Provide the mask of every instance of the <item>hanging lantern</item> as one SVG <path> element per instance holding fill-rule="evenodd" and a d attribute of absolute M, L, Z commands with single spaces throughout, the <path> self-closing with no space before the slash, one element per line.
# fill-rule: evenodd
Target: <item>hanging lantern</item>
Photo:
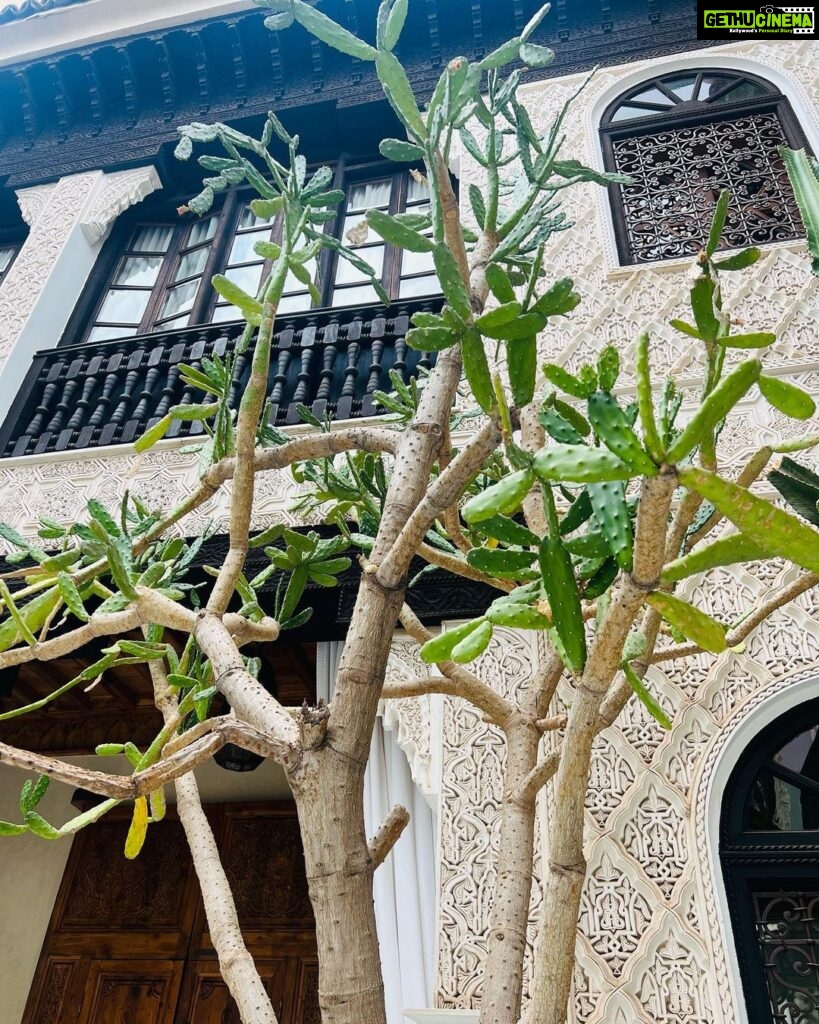
<path fill-rule="evenodd" d="M 233 743 L 227 743 L 218 751 L 214 755 L 214 760 L 220 767 L 233 772 L 252 772 L 263 763 L 264 758 Z"/>

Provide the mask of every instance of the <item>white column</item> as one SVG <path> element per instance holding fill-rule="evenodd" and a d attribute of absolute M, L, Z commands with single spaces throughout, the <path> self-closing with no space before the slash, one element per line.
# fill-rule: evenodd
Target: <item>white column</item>
<path fill-rule="evenodd" d="M 17 196 L 23 216 L 30 228 L 28 237 L 0 287 L 0 422 L 20 388 L 36 351 L 56 346 L 92 269 L 104 240 L 117 216 L 162 186 L 159 177 L 153 165 L 109 174 L 99 171 L 65 177 L 56 182 L 19 190 Z"/>

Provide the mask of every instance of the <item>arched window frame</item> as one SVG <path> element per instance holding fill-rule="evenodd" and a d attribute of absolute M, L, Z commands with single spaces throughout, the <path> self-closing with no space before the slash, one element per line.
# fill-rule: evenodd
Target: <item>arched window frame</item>
<path fill-rule="evenodd" d="M 757 776 L 788 741 L 806 730 L 810 723 L 819 723 L 819 697 L 794 706 L 773 721 L 753 738 L 733 767 L 723 795 L 719 832 L 719 855 L 739 968 L 749 1020 L 754 1024 L 778 1024 L 785 1018 L 773 1014 L 766 979 L 765 957 L 760 939 L 764 928 L 754 915 L 754 894 L 771 890 L 786 897 L 809 890 L 815 897 L 811 900 L 819 907 L 819 828 L 808 830 L 750 830 L 745 828 L 745 808 Z M 818 930 L 814 947 L 819 943 Z"/>
<path fill-rule="evenodd" d="M 785 144 L 797 148 L 804 147 L 811 151 L 810 143 L 791 102 L 790 89 L 741 66 L 750 62 L 738 61 L 736 66 L 716 62 L 711 65 L 695 59 L 687 62 L 673 61 L 662 66 L 658 74 L 642 77 L 614 95 L 609 91 L 598 101 L 592 127 L 596 135 L 602 162 L 606 170 L 620 171 L 613 148 L 614 140 L 657 134 L 663 130 L 735 119 L 755 114 L 774 113 L 782 129 Z M 765 93 L 744 101 L 709 103 L 684 103 L 666 110 L 647 111 L 646 115 L 616 122 L 611 117 L 617 109 L 658 82 L 679 77 L 687 73 L 702 78 L 709 75 L 728 76 L 755 82 Z M 678 260 L 688 261 L 699 249 L 692 244 L 688 252 L 681 251 L 654 258 L 636 258 L 629 237 L 622 186 L 613 185 L 608 188 L 608 211 L 618 266 L 625 268 L 661 264 Z M 791 237 L 772 240 L 786 242 L 799 240 L 804 235 L 795 233 Z M 804 116 L 804 97 L 796 96 L 796 106 Z M 739 244 L 765 244 L 756 240 Z M 708 230 L 704 226 L 701 246 Z M 782 75 L 771 75 L 775 80 Z"/>

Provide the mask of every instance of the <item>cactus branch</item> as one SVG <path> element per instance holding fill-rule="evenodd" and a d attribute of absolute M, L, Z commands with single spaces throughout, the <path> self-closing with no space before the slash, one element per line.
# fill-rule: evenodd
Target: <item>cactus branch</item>
<path fill-rule="evenodd" d="M 392 809 L 378 830 L 368 843 L 368 848 L 374 870 L 378 868 L 385 860 L 404 831 L 410 820 L 410 812 L 401 805 L 396 805 Z"/>

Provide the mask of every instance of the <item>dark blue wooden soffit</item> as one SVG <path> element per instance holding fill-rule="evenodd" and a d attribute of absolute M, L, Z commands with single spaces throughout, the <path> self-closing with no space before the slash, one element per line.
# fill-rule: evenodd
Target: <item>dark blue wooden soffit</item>
<path fill-rule="evenodd" d="M 272 107 L 301 131 L 306 123 L 317 143 L 337 152 L 353 138 L 374 148 L 378 132 L 390 120 L 372 66 L 329 49 L 296 26 L 281 34 L 263 29 L 264 11 L 252 11 L 103 42 L 27 63 L 0 68 L 0 183 L 15 188 L 90 169 L 115 169 L 153 161 L 170 166 L 169 150 L 178 124 L 193 120 L 225 120 L 250 126 Z M 558 0 L 538 32 L 538 41 L 554 47 L 556 62 L 542 74 L 552 77 L 590 68 L 697 48 L 694 8 L 689 0 Z M 458 54 L 477 58 L 520 30 L 541 0 L 412 0 L 408 24 L 398 49 L 420 94 L 429 94 L 445 62 Z M 326 0 L 321 8 L 365 37 L 373 36 L 376 0 Z M 29 0 L 24 12 L 47 6 L 47 0 Z M 327 159 L 330 153 L 307 150 L 313 159 Z"/>

